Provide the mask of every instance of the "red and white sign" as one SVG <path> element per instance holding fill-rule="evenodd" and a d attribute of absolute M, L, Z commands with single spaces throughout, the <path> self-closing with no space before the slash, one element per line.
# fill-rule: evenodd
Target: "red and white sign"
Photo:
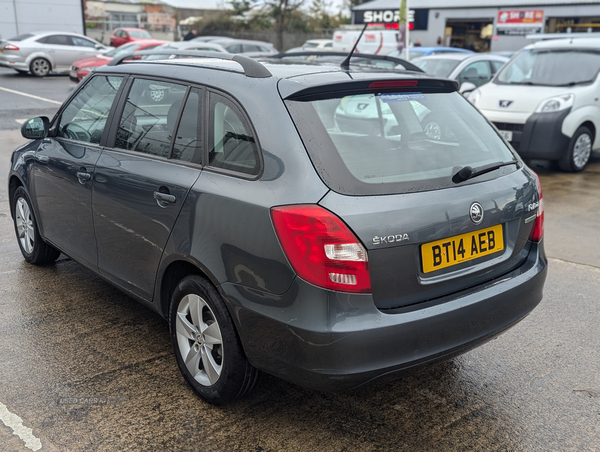
<path fill-rule="evenodd" d="M 500 10 L 498 13 L 497 22 L 497 26 L 537 25 L 542 26 L 544 22 L 544 10 Z"/>

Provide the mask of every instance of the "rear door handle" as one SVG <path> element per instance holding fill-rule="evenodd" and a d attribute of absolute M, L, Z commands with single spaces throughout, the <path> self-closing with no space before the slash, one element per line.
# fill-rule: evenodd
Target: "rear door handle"
<path fill-rule="evenodd" d="M 168 194 L 155 191 L 153 195 L 156 200 L 160 203 L 175 203 L 177 198 L 173 195 Z"/>
<path fill-rule="evenodd" d="M 75 173 L 80 183 L 83 184 L 88 181 L 91 180 L 91 174 L 83 171 L 79 171 Z"/>

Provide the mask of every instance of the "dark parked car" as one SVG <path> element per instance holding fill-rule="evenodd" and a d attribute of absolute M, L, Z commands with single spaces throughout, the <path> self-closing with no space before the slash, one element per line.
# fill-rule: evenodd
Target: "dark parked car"
<path fill-rule="evenodd" d="M 186 381 L 204 400 L 223 404 L 249 392 L 262 370 L 303 386 L 323 390 L 345 390 L 421 365 L 455 356 L 491 339 L 522 319 L 541 301 L 547 266 L 543 245 L 543 206 L 539 181 L 478 111 L 456 91 L 455 83 L 415 72 L 321 65 L 261 63 L 243 56 L 196 52 L 200 57 L 104 65 L 85 78 L 51 121 L 42 116 L 23 123 L 22 133 L 32 140 L 13 152 L 9 180 L 11 211 L 21 252 L 30 264 L 50 264 L 63 252 L 168 319 L 175 356 Z M 439 119 L 440 133 L 434 140 L 425 134 L 421 120 L 425 109 Z M 158 88 L 166 93 L 160 100 L 149 103 L 150 93 Z M 372 105 L 379 106 L 380 115 L 360 115 Z"/>

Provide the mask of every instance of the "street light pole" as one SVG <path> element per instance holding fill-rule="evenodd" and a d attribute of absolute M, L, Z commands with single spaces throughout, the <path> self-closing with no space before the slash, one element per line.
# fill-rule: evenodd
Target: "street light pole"
<path fill-rule="evenodd" d="M 406 18 L 405 27 L 405 44 L 406 60 L 409 61 L 409 42 L 410 44 L 409 35 L 409 28 L 410 30 L 409 21 L 409 5 L 408 7 L 409 0 L 405 0 L 405 9 L 404 13 Z"/>
<path fill-rule="evenodd" d="M 17 15 L 17 11 L 16 0 L 13 0 L 13 4 L 15 20 L 16 30 L 16 35 L 19 35 L 19 23 Z"/>

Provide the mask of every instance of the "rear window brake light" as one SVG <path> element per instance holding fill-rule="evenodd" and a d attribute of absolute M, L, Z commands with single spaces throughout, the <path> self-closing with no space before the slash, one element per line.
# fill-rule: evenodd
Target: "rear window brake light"
<path fill-rule="evenodd" d="M 406 87 L 414 87 L 418 85 L 419 81 L 417 80 L 401 80 L 399 81 L 380 81 L 374 82 L 369 85 L 369 88 L 385 88 Z"/>

